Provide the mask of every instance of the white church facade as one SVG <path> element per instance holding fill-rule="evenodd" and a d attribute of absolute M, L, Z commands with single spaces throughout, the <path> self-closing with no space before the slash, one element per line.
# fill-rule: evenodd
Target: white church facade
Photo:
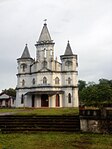
<path fill-rule="evenodd" d="M 21 57 L 17 59 L 18 65 L 17 81 L 16 94 L 16 107 L 33 107 L 37 108 L 46 107 L 52 108 L 59 107 L 78 107 L 79 103 L 78 96 L 78 84 L 77 77 L 78 73 L 76 67 L 77 69 L 77 55 L 73 54 L 69 41 L 67 44 L 64 55 L 60 55 L 61 62 L 58 62 L 57 59 L 54 59 L 54 43 L 51 37 L 46 23 L 45 23 L 42 29 L 39 39 L 35 44 L 36 48 L 36 59 L 31 58 L 29 51 L 28 46 L 26 45 Z"/>

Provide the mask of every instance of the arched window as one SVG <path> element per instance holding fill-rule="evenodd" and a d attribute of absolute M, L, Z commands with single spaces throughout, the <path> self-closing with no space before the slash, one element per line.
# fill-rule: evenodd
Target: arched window
<path fill-rule="evenodd" d="M 65 62 L 66 69 L 68 70 L 72 70 L 72 65 L 73 65 L 72 61 L 69 60 Z"/>
<path fill-rule="evenodd" d="M 25 103 L 24 102 L 24 95 L 22 93 L 21 98 L 21 104 Z"/>
<path fill-rule="evenodd" d="M 69 60 L 65 62 L 65 65 L 69 67 L 70 66 L 72 66 L 72 61 L 69 61 Z"/>
<path fill-rule="evenodd" d="M 22 82 L 22 86 L 26 85 L 25 84 L 25 80 L 23 78 Z"/>
<path fill-rule="evenodd" d="M 43 79 L 43 84 L 47 84 L 47 78 L 45 76 Z"/>
<path fill-rule="evenodd" d="M 25 70 L 27 67 L 28 66 L 24 63 L 22 64 L 21 65 L 22 71 L 25 72 Z"/>
<path fill-rule="evenodd" d="M 26 66 L 24 64 L 23 67 L 23 73 L 25 70 Z"/>
<path fill-rule="evenodd" d="M 71 103 L 71 94 L 69 92 L 68 97 L 68 103 Z"/>
<path fill-rule="evenodd" d="M 55 84 L 59 84 L 59 78 L 57 76 L 55 79 Z"/>
<path fill-rule="evenodd" d="M 71 84 L 71 78 L 69 76 L 68 80 L 68 84 Z"/>
<path fill-rule="evenodd" d="M 59 107 L 60 105 L 60 97 L 58 93 L 56 96 L 56 107 Z"/>
<path fill-rule="evenodd" d="M 43 67 L 47 67 L 47 61 L 45 59 L 43 62 Z"/>
<path fill-rule="evenodd" d="M 33 78 L 32 83 L 34 86 L 35 82 L 35 78 Z"/>

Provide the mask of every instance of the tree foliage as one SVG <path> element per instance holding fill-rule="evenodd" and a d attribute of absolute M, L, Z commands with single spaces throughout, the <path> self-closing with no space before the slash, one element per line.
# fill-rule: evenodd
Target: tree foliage
<path fill-rule="evenodd" d="M 83 91 L 81 90 L 86 87 L 86 81 L 80 80 L 79 79 L 78 84 L 79 91 Z"/>
<path fill-rule="evenodd" d="M 82 82 L 84 81 L 79 81 L 79 95 L 80 103 L 84 103 L 86 105 L 93 105 L 97 106 L 105 104 L 112 104 L 112 80 L 102 79 L 100 79 L 98 84 L 96 84 L 93 82 L 90 83 L 90 81 L 88 84 L 84 83 L 86 84 L 85 87 L 81 88 L 80 86 L 82 86 Z"/>

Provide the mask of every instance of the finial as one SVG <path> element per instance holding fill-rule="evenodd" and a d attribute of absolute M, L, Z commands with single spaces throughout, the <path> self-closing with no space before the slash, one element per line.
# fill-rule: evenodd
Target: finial
<path fill-rule="evenodd" d="M 68 42 L 69 44 L 69 39 Z"/>
<path fill-rule="evenodd" d="M 44 23 L 45 21 L 44 25 L 46 25 L 46 23 L 47 19 L 44 19 Z"/>
<path fill-rule="evenodd" d="M 27 42 L 26 45 L 27 47 Z"/>

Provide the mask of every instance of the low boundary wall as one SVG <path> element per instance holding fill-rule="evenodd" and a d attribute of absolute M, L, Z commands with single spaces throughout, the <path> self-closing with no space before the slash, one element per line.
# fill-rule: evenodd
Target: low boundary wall
<path fill-rule="evenodd" d="M 80 117 L 80 128 L 82 132 L 86 132 L 101 133 L 112 133 L 112 107 L 111 109 L 107 108 L 99 109 L 87 109 L 83 108 L 82 110 L 81 107 L 79 111 Z"/>

